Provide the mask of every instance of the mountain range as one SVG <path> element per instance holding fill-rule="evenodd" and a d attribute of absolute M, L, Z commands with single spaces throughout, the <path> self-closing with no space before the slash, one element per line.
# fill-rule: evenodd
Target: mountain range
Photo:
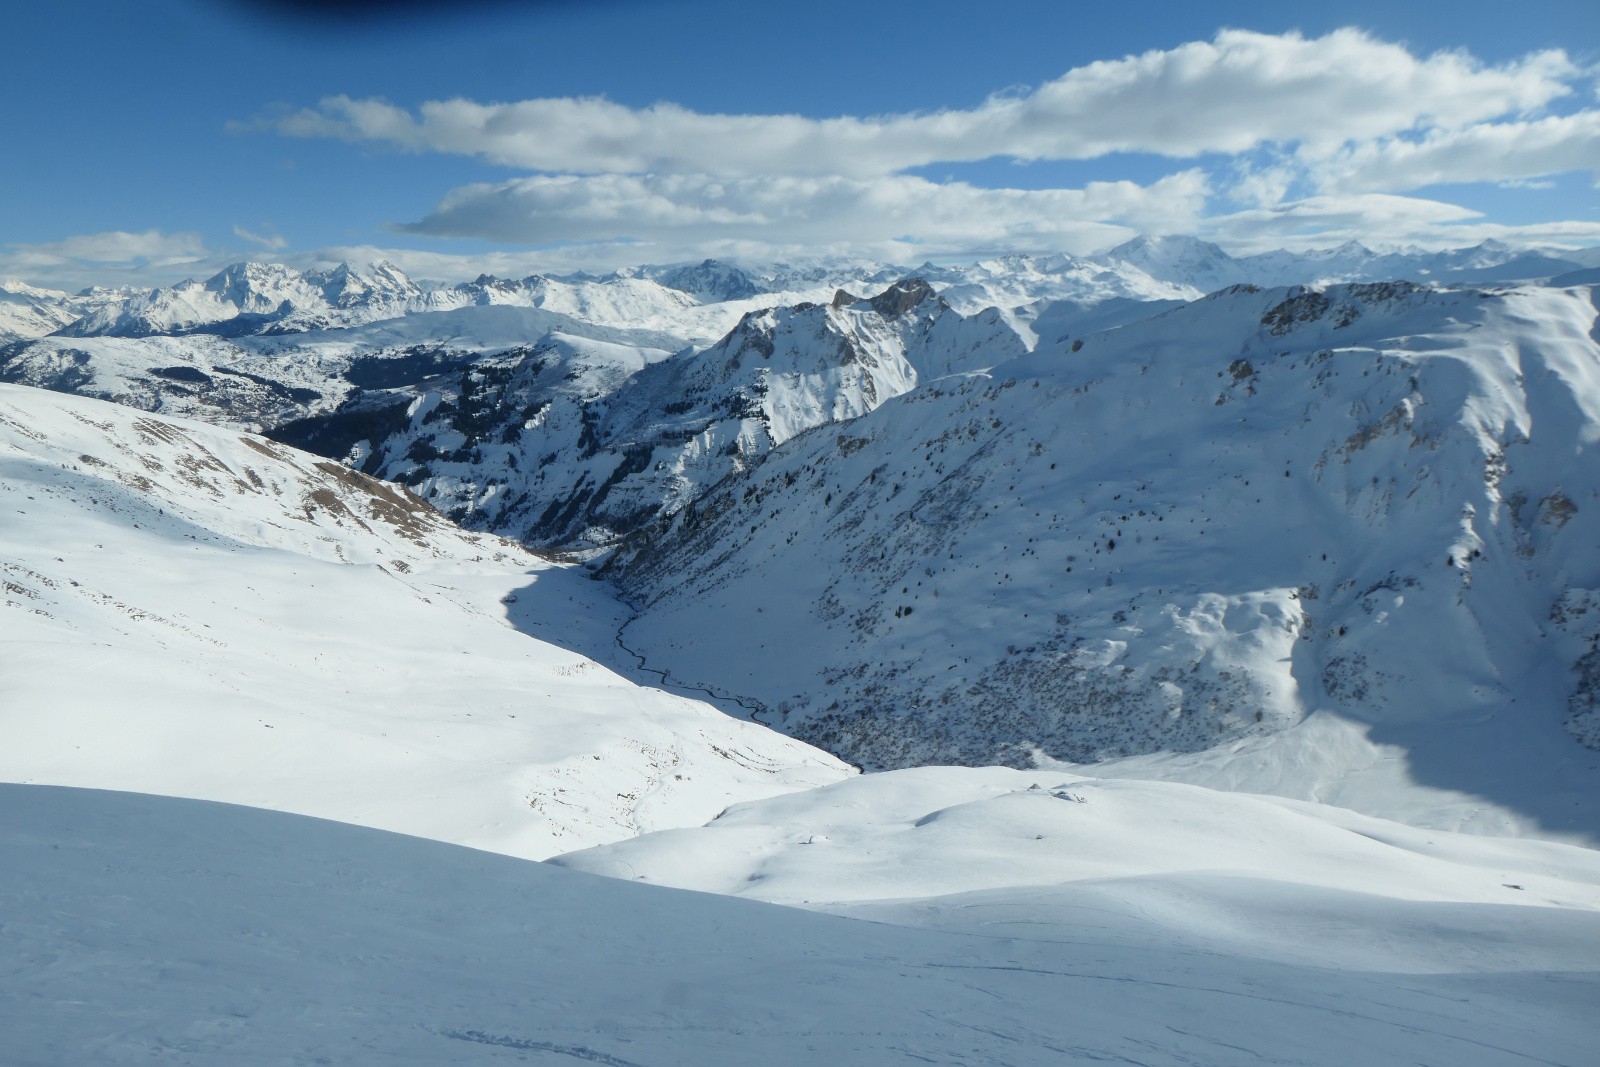
<path fill-rule="evenodd" d="M 6 282 L 0 328 L 0 668 L 0 791 L 0 1025 L 26 1062 L 312 1062 L 319 1057 L 450 1063 L 550 1057 L 611 1064 L 885 1062 L 1581 1062 L 1592 1045 L 1600 902 L 1600 293 L 1596 255 L 1493 245 L 1445 253 L 1341 249 L 1235 257 L 1193 237 L 1141 238 L 1095 257 L 1005 256 L 962 266 L 677 264 L 590 275 L 419 284 L 388 263 L 308 271 L 255 262 L 157 291 L 62 294 Z"/>
<path fill-rule="evenodd" d="M 1577 1065 L 1589 1049 L 1600 894 L 1600 858 L 1571 844 L 1423 829 L 1318 803 L 1055 768 L 924 768 L 860 775 L 820 751 L 681 697 L 631 683 L 574 648 L 600 646 L 624 620 L 599 583 L 504 540 L 455 528 L 403 490 L 262 438 L 56 393 L 0 386 L 0 625 L 7 745 L 0 755 L 1 1022 L 19 1061 L 287 1063 L 333 1058 L 349 1047 L 366 1061 L 479 1063 L 532 1058 L 609 1063 L 768 1063 L 1061 1062 L 1062 1057 L 1177 1064 L 1235 1056 L 1331 1067 L 1370 1055 L 1491 1065 L 1514 1055 Z"/>
<path fill-rule="evenodd" d="M 389 261 L 302 270 L 271 262 L 239 262 L 210 277 L 155 289 L 93 289 L 70 295 L 12 280 L 0 283 L 0 343 L 57 334 L 73 337 L 136 337 L 208 333 L 224 336 L 278 334 L 354 326 L 396 316 L 495 304 L 543 308 L 599 324 L 672 329 L 690 338 L 715 339 L 732 323 L 693 313 L 692 308 L 770 298 L 769 307 L 850 282 L 876 287 L 913 274 L 930 280 L 964 314 L 990 305 L 1010 309 L 1047 300 L 1101 301 L 1112 297 L 1191 298 L 1235 284 L 1268 286 L 1399 279 L 1447 283 L 1527 281 L 1600 268 L 1600 250 L 1520 249 L 1491 239 L 1471 248 L 1435 252 L 1407 249 L 1376 252 L 1353 241 L 1331 249 L 1232 256 L 1215 244 L 1182 235 L 1137 238 L 1093 256 L 1006 256 L 965 265 L 781 264 L 745 267 L 710 259 L 694 264 L 626 269 L 607 275 L 532 275 L 518 280 L 482 275 L 472 281 L 452 284 L 417 283 Z"/>
<path fill-rule="evenodd" d="M 846 267 L 824 298 L 770 306 L 774 278 L 714 262 L 591 278 L 494 280 L 423 290 L 391 266 L 306 273 L 251 263 L 84 318 L 53 336 L 0 349 L 6 378 L 253 430 L 407 487 L 460 525 L 593 562 L 635 608 L 622 640 L 650 666 L 695 689 L 724 694 L 768 722 L 870 769 L 933 763 L 1091 763 L 1169 753 L 1190 761 L 1225 744 L 1293 745 L 1328 718 L 1364 724 L 1364 741 L 1295 792 L 1340 792 L 1386 737 L 1425 753 L 1440 724 L 1392 709 L 1427 705 L 1490 733 L 1566 725 L 1571 737 L 1595 745 L 1588 609 L 1600 584 L 1590 560 L 1597 485 L 1582 456 L 1595 427 L 1591 290 L 1563 281 L 1583 264 L 1491 244 L 1455 253 L 1377 255 L 1357 247 L 1236 259 L 1194 238 L 1141 238 L 1088 261 L 1016 257 L 913 275 L 881 288 L 881 265 Z M 1400 257 L 1419 271 L 1519 276 L 1535 267 L 1563 273 L 1538 284 L 1346 283 L 1268 288 L 1237 282 L 1200 300 L 1173 295 L 1239 276 L 1387 269 Z M 276 331 L 97 336 L 98 325 L 155 321 L 198 291 L 247 318 L 275 307 Z M 1543 796 L 1472 818 L 1587 826 L 1593 800 L 1563 771 L 1542 775 Z M 1452 826 L 1472 760 L 1457 753 L 1433 770 L 1437 818 Z M 716 342 L 694 343 L 687 313 L 737 319 Z M 1443 634 L 1481 668 L 1440 673 Z M 373 321 L 332 329 L 334 311 Z M 766 649 L 804 650 L 774 667 Z"/>

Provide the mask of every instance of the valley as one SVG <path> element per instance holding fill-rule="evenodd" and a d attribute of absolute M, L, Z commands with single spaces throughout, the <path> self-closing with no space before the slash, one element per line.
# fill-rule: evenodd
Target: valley
<path fill-rule="evenodd" d="M 1352 248 L 1236 259 L 1193 239 L 1142 239 L 1097 258 L 1007 257 L 966 265 L 685 266 L 428 287 L 382 266 L 319 273 L 254 263 L 153 293 L 39 296 L 0 357 L 0 667 L 3 987 L 29 1010 L 0 1013 L 29 1062 L 313 1062 L 347 1042 L 353 1062 L 746 1063 L 754 1041 L 770 1063 L 1349 1062 L 1580 1063 L 1589 1046 L 1600 923 L 1600 762 L 1594 642 L 1600 638 L 1600 310 L 1583 262 L 1489 246 L 1404 260 Z"/>

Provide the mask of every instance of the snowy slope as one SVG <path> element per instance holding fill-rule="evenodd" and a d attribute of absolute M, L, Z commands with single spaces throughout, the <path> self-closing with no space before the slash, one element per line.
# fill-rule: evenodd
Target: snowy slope
<path fill-rule="evenodd" d="M 311 814 L 536 857 L 657 827 L 700 824 L 731 801 L 837 780 L 848 768 L 816 751 L 683 698 L 637 687 L 570 649 L 529 636 L 558 633 L 573 647 L 606 647 L 618 622 L 616 608 L 595 584 L 494 537 L 462 533 L 403 491 L 273 442 L 39 390 L 0 385 L 0 686 L 5 694 L 0 779 L 82 785 L 225 800 Z"/>
<path fill-rule="evenodd" d="M 1600 939 L 1600 852 L 1568 845 L 1420 830 L 1333 807 L 1161 782 L 1102 780 L 1035 770 L 923 768 L 887 772 L 731 808 L 705 827 L 664 831 L 558 857 L 554 863 L 594 873 L 892 922 L 1071 943 L 1107 919 L 1137 922 L 1171 943 L 1285 963 L 1382 973 L 1593 970 Z"/>
<path fill-rule="evenodd" d="M 181 336 L 119 337 L 46 337 L 0 350 L 0 381 L 101 399 L 142 410 L 195 418 L 236 428 L 256 430 L 334 404 L 347 389 L 340 380 L 340 366 L 319 360 L 293 361 L 265 358 L 236 340 L 201 334 Z"/>
<path fill-rule="evenodd" d="M 759 701 L 762 720 L 869 767 L 1147 757 L 1137 772 L 1328 800 L 1376 814 L 1487 832 L 1600 833 L 1600 782 L 1594 760 L 1596 591 L 1600 586 L 1600 487 L 1591 449 L 1600 438 L 1600 354 L 1589 288 L 1454 292 L 1379 284 L 1314 290 L 1232 291 L 968 377 L 925 385 L 846 425 L 803 435 L 627 546 L 608 568 L 641 608 L 623 640 L 674 678 Z"/>
<path fill-rule="evenodd" d="M 1342 1067 L 1356 1063 L 1587 1064 L 1594 1046 L 1596 912 L 1579 906 L 1448 905 L 1309 891 L 1239 914 L 1101 882 L 1101 893 L 975 896 L 917 919 L 911 908 L 864 907 L 867 922 L 622 882 L 354 827 L 192 801 L 96 792 L 0 786 L 0 992 L 0 1022 L 9 1056 L 22 1063 L 599 1063 L 619 1067 L 942 1063 L 996 1066 L 1131 1061 L 1159 1067 L 1247 1062 Z M 1337 960 L 1281 960 L 1259 947 L 1319 922 L 1319 944 L 1350 938 Z M 1096 806 L 1039 800 L 1087 816 Z"/>
<path fill-rule="evenodd" d="M 1016 308 L 1010 318 L 1022 335 L 1033 342 L 1029 349 L 1042 346 L 1048 351 L 1068 346 L 1075 339 L 1153 317 L 1181 306 L 1188 300 L 1114 298 L 1095 300 L 1068 299 L 1048 300 Z"/>
<path fill-rule="evenodd" d="M 1100 779 L 1033 769 L 928 767 L 865 775 L 834 785 L 735 806 L 704 827 L 663 831 L 557 857 L 553 862 L 576 869 L 693 889 L 834 911 L 864 902 L 916 900 L 935 908 L 942 897 L 991 890 L 1070 886 L 1098 893 L 1112 883 L 1147 886 L 1203 875 L 1261 890 L 1263 883 L 1276 883 L 1278 904 L 1322 891 L 1442 904 L 1505 904 L 1600 911 L 1600 852 L 1564 844 L 1420 830 L 1326 805 L 1164 782 Z M 1337 946 L 1300 943 L 1299 948 L 1325 956 Z M 1265 944 L 1287 931 L 1261 931 Z M 1293 953 L 1292 937 L 1276 950 Z"/>

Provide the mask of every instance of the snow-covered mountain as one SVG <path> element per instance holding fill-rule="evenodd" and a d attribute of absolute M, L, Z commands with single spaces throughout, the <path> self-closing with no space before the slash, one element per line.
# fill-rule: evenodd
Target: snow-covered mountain
<path fill-rule="evenodd" d="M 534 346 L 475 361 L 449 377 L 363 396 L 332 415 L 315 417 L 273 432 L 280 439 L 336 457 L 353 456 L 364 471 L 407 484 L 461 522 L 548 546 L 597 546 L 687 504 L 706 489 L 807 429 L 857 417 L 926 380 L 1022 355 L 1022 341 L 997 313 L 959 316 L 925 282 L 910 279 L 868 299 L 838 291 L 831 302 L 751 312 L 717 345 L 670 355 L 553 333 Z"/>
<path fill-rule="evenodd" d="M 424 289 L 387 262 L 303 272 L 272 263 L 236 263 L 209 279 L 145 292 L 98 289 L 71 296 L 11 282 L 0 291 L 0 379 L 100 397 L 256 430 L 334 408 L 347 398 L 343 372 L 355 360 L 394 358 L 422 346 L 441 367 L 499 348 L 526 348 L 553 332 L 668 351 L 716 344 L 748 314 L 805 303 L 828 303 L 838 290 L 869 295 L 904 277 L 922 276 L 956 312 L 970 316 L 994 307 L 1027 345 L 1056 343 L 1149 315 L 1231 284 L 1279 285 L 1394 278 L 1495 282 L 1562 276 L 1564 285 L 1585 281 L 1590 259 L 1584 252 L 1526 252 L 1493 242 L 1451 253 L 1373 252 L 1352 243 L 1329 250 L 1232 258 L 1215 246 L 1187 237 L 1138 238 L 1098 257 L 1006 256 L 965 265 L 925 264 L 917 270 L 841 262 L 746 269 L 720 261 L 620 271 L 604 277 L 535 275 L 515 280 L 484 275 L 470 282 Z M 504 307 L 531 312 L 510 337 Z"/>
<path fill-rule="evenodd" d="M 707 304 L 645 271 L 602 278 L 490 280 L 422 293 L 432 308 L 355 327 L 233 337 L 49 338 L 0 349 L 0 376 L 256 429 L 409 486 L 462 524 L 585 555 L 639 531 L 605 571 L 644 609 L 623 640 L 675 678 L 765 705 L 764 719 L 867 765 L 1117 759 L 1123 772 L 1342 799 L 1365 810 L 1452 826 L 1593 828 L 1593 803 L 1563 775 L 1594 734 L 1590 530 L 1594 481 L 1579 461 L 1592 429 L 1593 310 L 1587 288 L 1449 290 L 1396 283 L 1261 292 L 1238 288 L 1185 304 L 1175 295 L 1227 277 L 1226 254 L 1189 238 L 1126 244 L 1117 268 L 1064 257 L 1005 257 L 879 290 L 836 288 L 817 300 L 769 308 L 781 292 Z M 1485 806 L 1472 766 L 1489 738 L 1520 730 L 1508 707 L 1542 725 L 1514 744 L 1526 769 L 1546 760 L 1559 768 L 1532 794 Z M 1408 707 L 1470 721 L 1473 741 L 1421 772 L 1391 753 L 1437 742 L 1436 722 Z M 1493 271 L 1519 260 L 1515 249 L 1488 245 L 1433 257 L 1452 269 Z M 1403 767 L 1431 790 L 1410 808 L 1373 782 L 1381 767 Z M 738 313 L 732 329 L 711 345 L 684 344 L 683 323 Z M 1348 245 L 1296 261 L 1341 271 L 1376 254 Z M 832 264 L 789 282 L 872 276 L 877 266 Z M 242 271 L 230 293 L 270 289 L 275 273 Z M 1443 634 L 1484 666 L 1460 671 Z M 710 262 L 696 276 L 729 281 L 727 265 Z M 779 274 L 747 272 L 752 285 L 771 290 Z M 989 296 L 1011 307 L 960 313 Z M 767 649 L 799 649 L 774 668 Z M 699 638 L 734 625 L 729 644 Z M 1288 782 L 1285 763 L 1317 769 Z M 1285 547 L 1318 542 L 1315 559 Z"/>
<path fill-rule="evenodd" d="M 1173 281 L 1155 277 L 1138 264 L 1122 261 L 1107 265 L 1066 255 L 1046 256 L 1013 255 L 966 265 L 940 266 L 926 263 L 916 269 L 916 274 L 928 280 L 952 306 L 968 315 L 989 307 L 1007 310 L 1046 305 L 1061 300 L 1087 304 L 1119 299 L 1140 301 L 1195 298 L 1210 290 L 1193 279 Z"/>
<path fill-rule="evenodd" d="M 747 272 L 732 264 L 713 259 L 706 259 L 700 263 L 648 270 L 642 273 L 666 287 L 687 293 L 703 304 L 749 299 L 760 294 L 767 289 Z"/>
<path fill-rule="evenodd" d="M 0 348 L 0 381 L 90 396 L 150 411 L 195 418 L 253 432 L 335 409 L 362 390 L 418 383 L 455 370 L 477 359 L 511 350 L 526 350 L 531 340 L 559 334 L 638 349 L 641 359 L 661 358 L 682 345 L 681 337 L 657 331 L 597 325 L 566 314 L 528 306 L 484 304 L 385 319 L 362 326 L 276 335 L 220 337 L 206 333 L 136 338 L 106 337 L 48 337 Z"/>
<path fill-rule="evenodd" d="M 230 801 L 325 817 L 533 857 L 670 826 L 698 825 L 732 801 L 834 781 L 850 772 L 832 757 L 691 700 L 635 686 L 573 649 L 610 647 L 621 611 L 596 583 L 493 536 L 462 532 L 403 490 L 270 441 L 99 402 L 15 386 L 0 386 L 0 685 L 1 780 L 120 789 Z"/>
<path fill-rule="evenodd" d="M 1207 293 L 1249 281 L 1248 270 L 1217 245 L 1190 236 L 1174 235 L 1170 236 L 1139 236 L 1096 257 L 1095 261 L 1107 267 L 1132 267 L 1159 282 L 1188 287 Z"/>
<path fill-rule="evenodd" d="M 1434 252 L 1412 249 L 1377 252 L 1353 241 L 1331 248 L 1293 252 L 1281 250 L 1234 258 L 1217 245 L 1188 236 L 1141 236 L 1089 259 L 1108 268 L 1140 271 L 1161 283 L 1192 287 L 1205 294 L 1240 283 L 1266 287 L 1363 281 L 1402 280 L 1476 284 L 1534 281 L 1554 277 L 1589 265 L 1586 251 L 1523 249 L 1492 239 L 1468 248 Z"/>
<path fill-rule="evenodd" d="M 107 399 L 146 410 L 195 417 L 241 429 L 260 430 L 337 408 L 357 389 L 419 381 L 496 351 L 523 350 L 556 335 L 638 347 L 647 361 L 690 345 L 712 345 L 751 312 L 833 297 L 837 287 L 818 283 L 800 292 L 768 293 L 709 302 L 649 277 L 480 279 L 424 291 L 390 265 L 303 273 L 277 264 L 241 263 L 207 280 L 136 294 L 108 290 L 72 297 L 15 284 L 0 301 L 0 380 Z M 731 292 L 742 287 L 726 265 L 712 263 L 683 274 Z M 828 277 L 857 283 L 861 272 L 842 269 Z"/>
<path fill-rule="evenodd" d="M 964 265 L 927 263 L 917 268 L 835 261 L 746 267 L 718 260 L 623 270 L 602 277 L 535 275 L 513 280 L 484 275 L 470 282 L 424 288 L 386 261 L 302 271 L 271 262 L 237 262 L 208 279 L 145 291 L 88 290 L 73 297 L 11 281 L 0 285 L 0 344 L 58 331 L 70 337 L 182 335 L 203 332 L 231 336 L 351 327 L 385 318 L 489 304 L 540 308 L 598 325 L 674 333 L 688 343 L 707 344 L 721 337 L 748 311 L 824 299 L 837 288 L 871 292 L 912 274 L 926 278 L 964 315 L 995 306 L 1008 313 L 1058 300 L 1077 301 L 1190 299 L 1234 284 L 1281 285 L 1398 279 L 1477 283 L 1529 281 L 1593 267 L 1594 251 L 1527 250 L 1492 241 L 1460 250 L 1375 252 L 1353 242 L 1331 249 L 1232 256 L 1216 245 L 1191 236 L 1141 236 L 1093 257 L 1007 255 Z"/>
<path fill-rule="evenodd" d="M 0 280 L 0 346 L 44 336 L 65 327 L 108 303 L 123 299 L 126 295 L 107 290 L 87 291 L 78 295 L 33 286 L 16 279 Z"/>
<path fill-rule="evenodd" d="M 762 720 L 871 768 L 942 762 L 1092 761 L 1150 753 L 1241 752 L 1265 744 L 1272 754 L 1239 761 L 1242 788 L 1327 799 L 1435 825 L 1593 833 L 1600 822 L 1596 769 L 1593 650 L 1600 582 L 1600 485 L 1591 450 L 1600 437 L 1600 351 L 1591 289 L 1440 290 L 1399 283 L 1264 291 L 1237 289 L 972 375 L 935 381 L 847 424 L 806 432 L 623 547 L 606 569 L 640 606 L 625 643 L 679 679 L 759 701 Z M 1402 802 L 1372 778 L 1400 750 L 1396 773 L 1433 791 Z M 1220 784 L 1228 772 L 1194 755 L 1190 771 Z"/>
<path fill-rule="evenodd" d="M 55 389 L 0 388 L 0 725 L 0 925 L 0 1032 L 22 1061 L 282 1063 L 350 1055 L 381 1062 L 827 1063 L 1583 1063 L 1593 1047 L 1600 883 L 1600 842 L 1600 332 L 1593 284 L 1445 288 L 1404 282 L 1200 290 L 1234 271 L 1354 270 L 1378 255 L 1354 246 L 1277 262 L 1168 238 L 1125 245 L 1113 262 L 1015 256 L 914 276 L 848 263 L 765 271 L 708 263 L 589 277 L 479 280 L 382 301 L 410 284 L 252 266 L 117 305 L 165 334 L 24 339 L 0 349 L 0 375 Z M 1438 260 L 1439 270 L 1502 279 L 1589 265 L 1487 246 Z M 581 554 L 599 571 L 557 563 L 486 530 Z"/>
<path fill-rule="evenodd" d="M 75 337 L 139 337 L 209 332 L 225 336 L 349 326 L 405 314 L 422 297 L 422 291 L 395 265 L 381 261 L 362 269 L 345 262 L 330 269 L 301 272 L 279 264 L 247 262 L 232 265 L 203 282 L 189 279 L 171 287 L 154 289 L 117 304 L 110 304 L 60 330 L 61 335 Z"/>
<path fill-rule="evenodd" d="M 671 333 L 683 342 L 714 342 L 747 311 L 824 297 L 840 284 L 857 282 L 873 272 L 844 267 L 819 272 L 815 278 L 794 277 L 792 287 L 779 292 L 735 266 L 717 261 L 616 273 L 604 277 L 531 275 L 517 280 L 482 275 L 472 281 L 427 288 L 418 285 L 394 264 L 380 260 L 368 265 L 341 263 L 331 268 L 300 271 L 282 264 L 252 261 L 236 263 L 203 281 L 189 279 L 168 287 L 134 292 L 103 290 L 71 297 L 8 282 L 9 300 L 38 302 L 55 325 L 51 330 L 19 330 L 0 336 L 0 342 L 55 332 L 70 338 L 180 336 L 204 333 L 228 337 L 293 334 L 313 330 L 345 329 L 388 319 L 479 306 L 503 305 L 538 309 L 596 326 Z"/>
<path fill-rule="evenodd" d="M 261 439 L 45 391 L 0 386 L 0 682 L 6 693 L 0 793 L 0 1028 L 21 1061 L 284 1063 L 358 1047 L 364 1060 L 467 1063 L 550 1057 L 612 1064 L 1061 1063 L 1062 1057 L 1172 1064 L 1250 1059 L 1320 1065 L 1438 1059 L 1489 1066 L 1515 1054 L 1577 1065 L 1592 1045 L 1593 958 L 1600 941 L 1600 863 L 1591 849 L 1426 832 L 1329 808 L 1165 783 L 1101 780 L 1047 770 L 933 768 L 854 778 L 822 754 L 684 699 L 630 685 L 573 650 L 608 642 L 620 618 L 598 585 L 500 540 L 455 530 L 403 491 Z M 513 859 L 576 848 L 548 865 Z M 256 810 L 172 796 L 242 800 Z"/>

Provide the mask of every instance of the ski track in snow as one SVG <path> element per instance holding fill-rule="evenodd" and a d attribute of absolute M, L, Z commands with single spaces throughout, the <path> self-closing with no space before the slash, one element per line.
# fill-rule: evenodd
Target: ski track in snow
<path fill-rule="evenodd" d="M 643 1067 L 638 1063 L 578 1045 L 563 1045 L 549 1042 L 499 1035 L 486 1034 L 480 1031 L 454 1030 L 435 1031 L 445 1038 L 525 1051 L 547 1052 L 589 1062 L 599 1063 L 611 1067 Z"/>

